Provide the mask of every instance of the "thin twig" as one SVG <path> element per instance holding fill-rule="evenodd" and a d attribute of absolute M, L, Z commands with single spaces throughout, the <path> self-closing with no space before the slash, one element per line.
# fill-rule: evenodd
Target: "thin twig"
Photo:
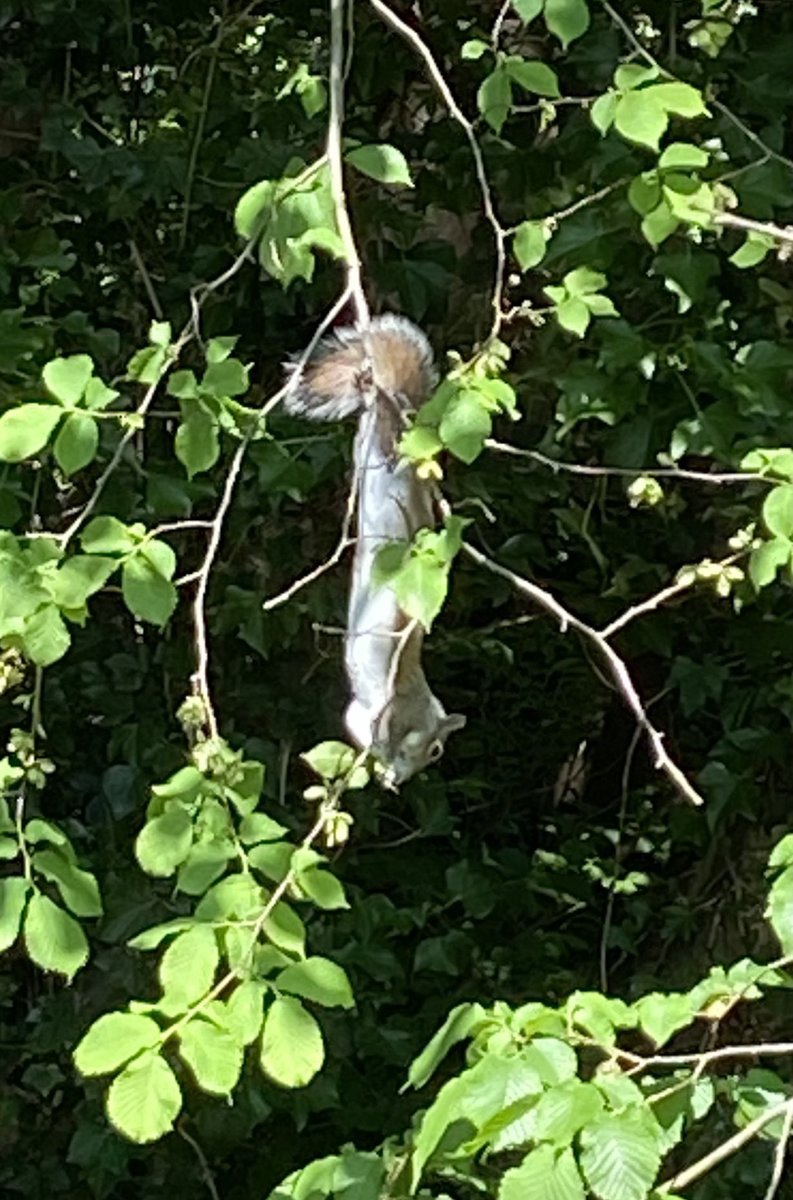
<path fill-rule="evenodd" d="M 758 135 L 753 131 L 725 105 L 719 99 L 712 99 L 707 102 L 721 112 L 746 138 L 763 151 L 764 154 L 788 168 L 793 171 L 793 160 L 774 150 Z"/>
<path fill-rule="evenodd" d="M 743 472 L 710 473 L 677 468 L 628 468 L 593 466 L 557 460 L 538 451 L 518 447 L 492 439 L 485 439 L 485 447 L 497 453 L 530 459 L 549 468 L 556 473 L 561 472 L 585 476 L 635 478 L 646 476 L 654 478 L 667 478 L 681 481 L 698 482 L 714 485 L 740 484 L 750 482 L 760 482 L 770 486 L 778 484 L 779 480 L 759 473 Z"/>
<path fill-rule="evenodd" d="M 550 593 L 538 585 L 520 576 L 482 553 L 468 543 L 463 543 L 463 551 L 479 565 L 509 581 L 515 588 L 528 596 L 559 621 L 562 631 L 572 628 L 594 645 L 605 659 L 617 688 L 645 734 L 652 748 L 655 766 L 664 773 L 687 800 L 698 806 L 703 804 L 702 798 L 667 752 L 663 743 L 663 735 L 650 721 L 630 676 L 627 665 L 600 632 L 571 613 Z"/>
<path fill-rule="evenodd" d="M 219 547 L 226 515 L 230 506 L 238 478 L 249 443 L 260 429 L 265 418 L 278 404 L 298 386 L 307 363 L 320 339 L 350 298 L 350 289 L 348 285 L 323 319 L 311 340 L 297 361 L 287 383 L 266 401 L 239 444 L 230 463 L 220 502 L 211 526 L 211 533 L 205 557 L 197 574 L 198 586 L 193 605 L 194 636 L 196 651 L 196 668 L 191 678 L 193 693 L 201 700 L 210 737 L 217 737 L 218 727 L 211 699 L 208 680 L 209 658 L 205 604 L 211 570 Z"/>
<path fill-rule="evenodd" d="M 148 271 L 146 267 L 135 239 L 131 238 L 129 242 L 130 250 L 134 263 L 142 279 L 154 315 L 157 320 L 163 320 L 163 311 Z"/>
<path fill-rule="evenodd" d="M 785 1114 L 781 1135 L 776 1148 L 774 1159 L 774 1165 L 770 1182 L 763 1200 L 773 1200 L 779 1188 L 783 1174 L 788 1144 L 793 1130 L 793 1102 Z"/>
<path fill-rule="evenodd" d="M 502 303 L 506 257 L 505 243 L 506 233 L 496 215 L 493 198 L 481 150 L 472 124 L 461 110 L 430 50 L 418 33 L 406 23 L 381 0 L 369 0 L 372 6 L 388 24 L 410 44 L 423 61 L 430 77 L 452 116 L 462 128 L 469 143 L 481 194 L 484 213 L 493 231 L 496 254 L 496 270 L 491 303 L 493 315 L 490 337 L 494 338 L 500 330 L 503 320 Z"/>
<path fill-rule="evenodd" d="M 220 1200 L 220 1198 L 212 1173 L 205 1155 L 201 1146 L 186 1130 L 183 1122 L 179 1122 L 176 1127 L 178 1133 L 191 1147 L 197 1158 L 202 1178 L 213 1200 Z"/>
<path fill-rule="evenodd" d="M 713 220 L 715 224 L 734 227 L 740 229 L 764 234 L 787 244 L 793 244 L 793 226 L 781 227 L 775 224 L 762 222 L 735 214 L 726 212 L 714 214 Z"/>
<path fill-rule="evenodd" d="M 179 239 L 179 250 L 183 251 L 187 241 L 192 193 L 198 157 L 202 142 L 220 49 L 225 32 L 224 22 L 221 18 L 216 35 L 211 46 L 204 87 L 188 164 L 184 190 L 183 211 Z"/>
<path fill-rule="evenodd" d="M 697 1161 L 657 1188 L 658 1194 L 664 1194 L 671 1191 L 680 1192 L 692 1183 L 754 1138 L 766 1125 L 780 1116 L 786 1117 L 793 1112 L 793 1099 L 789 1099 L 784 1102 L 766 1110 L 741 1130 Z"/>
<path fill-rule="evenodd" d="M 600 953 L 599 957 L 601 990 L 605 995 L 609 989 L 608 962 L 608 941 L 612 922 L 616 893 L 615 887 L 620 867 L 619 859 L 626 818 L 631 770 L 635 753 L 642 732 L 641 728 L 637 725 L 628 748 L 623 766 L 621 781 L 621 797 L 617 828 L 617 836 L 614 848 L 614 877 L 609 888 L 607 901 L 600 941 Z"/>
<path fill-rule="evenodd" d="M 764 1043 L 728 1046 L 698 1053 L 643 1056 L 620 1049 L 614 1051 L 615 1057 L 630 1063 L 633 1067 L 642 1071 L 655 1067 L 669 1067 L 695 1065 L 701 1069 L 706 1068 L 712 1063 L 729 1059 L 793 1055 L 793 1042 L 769 1042 Z"/>
<path fill-rule="evenodd" d="M 639 616 L 655 610 L 674 597 L 693 588 L 700 580 L 693 566 L 683 577 L 647 599 L 628 608 L 613 621 L 599 631 L 602 637 L 608 639 Z M 714 567 L 727 568 L 745 556 L 746 551 L 740 551 L 713 564 Z"/>
<path fill-rule="evenodd" d="M 329 83 L 329 115 L 326 151 L 329 166 L 330 184 L 337 224 L 344 248 L 347 274 L 347 286 L 353 300 L 358 325 L 362 329 L 369 325 L 369 308 L 363 288 L 361 264 L 351 225 L 344 187 L 342 150 L 341 144 L 344 115 L 344 28 L 346 0 L 330 0 L 331 37 Z"/>

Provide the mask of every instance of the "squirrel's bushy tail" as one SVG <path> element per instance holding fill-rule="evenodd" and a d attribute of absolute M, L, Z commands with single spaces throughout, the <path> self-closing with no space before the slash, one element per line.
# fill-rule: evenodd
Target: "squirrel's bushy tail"
<path fill-rule="evenodd" d="M 322 340 L 304 368 L 299 382 L 286 398 L 284 404 L 287 411 L 316 420 L 339 420 L 356 414 L 361 410 L 372 387 L 396 400 L 403 409 L 417 409 L 433 390 L 437 381 L 430 344 L 424 333 L 408 319 L 390 313 L 373 319 L 365 331 L 350 327 L 339 328 Z M 287 372 L 295 374 L 297 362 L 286 363 Z"/>

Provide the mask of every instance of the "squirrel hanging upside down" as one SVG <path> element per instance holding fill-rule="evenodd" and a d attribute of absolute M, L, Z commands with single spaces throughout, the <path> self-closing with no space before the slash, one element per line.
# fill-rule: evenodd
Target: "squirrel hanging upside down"
<path fill-rule="evenodd" d="M 431 483 L 419 479 L 412 464 L 398 455 L 398 444 L 408 416 L 428 398 L 437 383 L 431 348 L 425 334 L 406 318 L 387 314 L 373 319 L 367 329 L 341 328 L 322 341 L 303 370 L 300 381 L 284 402 L 288 411 L 317 420 L 340 420 L 357 414 L 359 421 L 354 447 L 358 524 L 345 641 L 345 664 L 352 695 L 346 714 L 346 726 L 359 748 L 369 750 L 384 766 L 386 786 L 396 787 L 442 755 L 448 734 L 465 726 L 465 716 L 447 713 L 430 689 L 421 666 L 423 627 L 403 612 L 392 589 L 374 584 L 373 563 L 380 548 L 393 541 L 411 541 L 420 528 L 434 526 Z"/>

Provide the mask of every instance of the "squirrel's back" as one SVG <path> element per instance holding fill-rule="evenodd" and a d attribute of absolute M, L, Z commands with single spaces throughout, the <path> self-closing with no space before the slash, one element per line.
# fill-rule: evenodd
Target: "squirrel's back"
<path fill-rule="evenodd" d="M 337 420 L 356 414 L 363 408 L 372 387 L 393 399 L 405 410 L 418 408 L 434 389 L 437 381 L 430 344 L 424 333 L 406 318 L 390 313 L 373 319 L 365 331 L 350 327 L 340 328 L 321 341 L 301 373 L 301 379 L 284 401 L 287 411 L 318 420 Z M 297 362 L 291 362 L 286 368 L 291 374 L 297 370 Z"/>

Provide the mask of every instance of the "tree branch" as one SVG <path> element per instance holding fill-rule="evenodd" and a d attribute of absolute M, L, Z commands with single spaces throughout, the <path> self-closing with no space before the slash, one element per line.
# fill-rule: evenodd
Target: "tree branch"
<path fill-rule="evenodd" d="M 655 766 L 667 776 L 681 794 L 691 803 L 698 806 L 703 804 L 702 798 L 667 752 L 663 744 L 663 734 L 651 723 L 631 678 L 626 664 L 600 632 L 571 613 L 547 591 L 491 559 L 468 543 L 463 543 L 462 551 L 484 568 L 504 578 L 558 620 L 562 631 L 573 629 L 594 645 L 606 661 L 616 686 L 647 738 L 653 751 Z"/>
<path fill-rule="evenodd" d="M 461 109 L 434 58 L 431 51 L 418 33 L 408 25 L 381 0 L 370 0 L 372 7 L 415 51 L 422 59 L 429 75 L 454 120 L 461 126 L 468 141 L 474 161 L 481 194 L 484 213 L 493 231 L 496 254 L 496 270 L 491 303 L 493 313 L 490 337 L 494 338 L 499 333 L 503 320 L 502 304 L 506 258 L 505 242 L 506 232 L 498 220 L 482 153 L 473 126 Z"/>

